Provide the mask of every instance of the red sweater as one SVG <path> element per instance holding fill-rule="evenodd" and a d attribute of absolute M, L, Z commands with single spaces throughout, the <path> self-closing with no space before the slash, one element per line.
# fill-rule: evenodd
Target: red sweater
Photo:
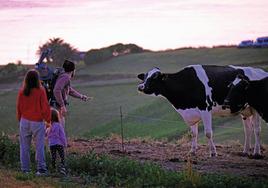
<path fill-rule="evenodd" d="M 45 120 L 46 122 L 50 122 L 51 120 L 51 112 L 49 104 L 47 100 L 46 92 L 44 88 L 40 87 L 41 88 L 33 88 L 31 91 L 29 96 L 25 96 L 23 93 L 23 88 L 21 88 L 18 94 L 17 100 L 17 104 L 16 108 L 17 112 L 17 118 L 19 122 L 21 118 L 22 117 L 31 121 L 41 121 Z"/>

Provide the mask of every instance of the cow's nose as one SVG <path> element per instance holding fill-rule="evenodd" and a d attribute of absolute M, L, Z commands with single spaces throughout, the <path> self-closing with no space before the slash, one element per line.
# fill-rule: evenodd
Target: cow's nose
<path fill-rule="evenodd" d="M 230 108 L 230 101 L 226 99 L 225 99 L 223 104 L 222 107 L 224 110 L 228 108 Z"/>
<path fill-rule="evenodd" d="M 145 86 L 142 84 L 141 83 L 138 87 L 139 92 L 140 91 L 143 91 Z"/>

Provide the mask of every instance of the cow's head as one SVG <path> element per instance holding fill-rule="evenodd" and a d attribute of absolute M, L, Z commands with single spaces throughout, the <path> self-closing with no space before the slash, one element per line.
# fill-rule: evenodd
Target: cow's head
<path fill-rule="evenodd" d="M 142 73 L 137 76 L 142 81 L 138 86 L 138 90 L 146 94 L 153 94 L 158 95 L 159 93 L 159 88 L 158 90 L 159 85 L 159 81 L 160 83 L 162 77 L 162 73 L 161 73 L 159 68 L 153 68 L 153 69 L 149 71 L 146 73 Z"/>
<path fill-rule="evenodd" d="M 223 106 L 226 108 L 230 108 L 231 112 L 234 113 L 235 113 L 243 109 L 245 106 L 247 102 L 246 97 L 246 92 L 248 88 L 249 84 L 249 82 L 248 78 L 243 75 L 238 75 L 234 81 L 229 85 L 230 89 L 228 94 L 224 101 Z"/>

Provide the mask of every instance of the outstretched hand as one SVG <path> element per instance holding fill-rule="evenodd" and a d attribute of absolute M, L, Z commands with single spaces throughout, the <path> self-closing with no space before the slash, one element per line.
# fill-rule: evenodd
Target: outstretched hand
<path fill-rule="evenodd" d="M 89 97 L 85 95 L 82 95 L 81 98 L 81 100 L 85 101 L 85 102 L 93 99 L 93 97 Z"/>

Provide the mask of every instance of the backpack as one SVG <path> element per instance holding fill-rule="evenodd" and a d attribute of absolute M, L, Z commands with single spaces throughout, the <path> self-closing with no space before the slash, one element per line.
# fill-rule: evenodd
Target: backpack
<path fill-rule="evenodd" d="M 47 96 L 47 99 L 50 105 L 55 107 L 56 101 L 53 91 L 56 83 L 57 79 L 62 72 L 64 72 L 63 69 L 63 68 L 58 67 L 54 69 L 50 67 L 39 64 L 39 66 L 36 66 L 36 70 L 39 72 L 40 76 L 40 80 L 43 87 L 45 88 Z M 43 73 L 46 72 L 46 74 Z"/>
<path fill-rule="evenodd" d="M 50 106 L 52 106 L 56 108 L 56 107 L 60 107 L 59 106 L 54 95 L 54 92 L 53 91 L 56 84 L 58 78 L 60 74 L 62 74 L 64 71 L 64 69 L 59 67 L 56 67 L 54 71 L 50 81 L 49 82 L 49 95 L 48 99 Z"/>

